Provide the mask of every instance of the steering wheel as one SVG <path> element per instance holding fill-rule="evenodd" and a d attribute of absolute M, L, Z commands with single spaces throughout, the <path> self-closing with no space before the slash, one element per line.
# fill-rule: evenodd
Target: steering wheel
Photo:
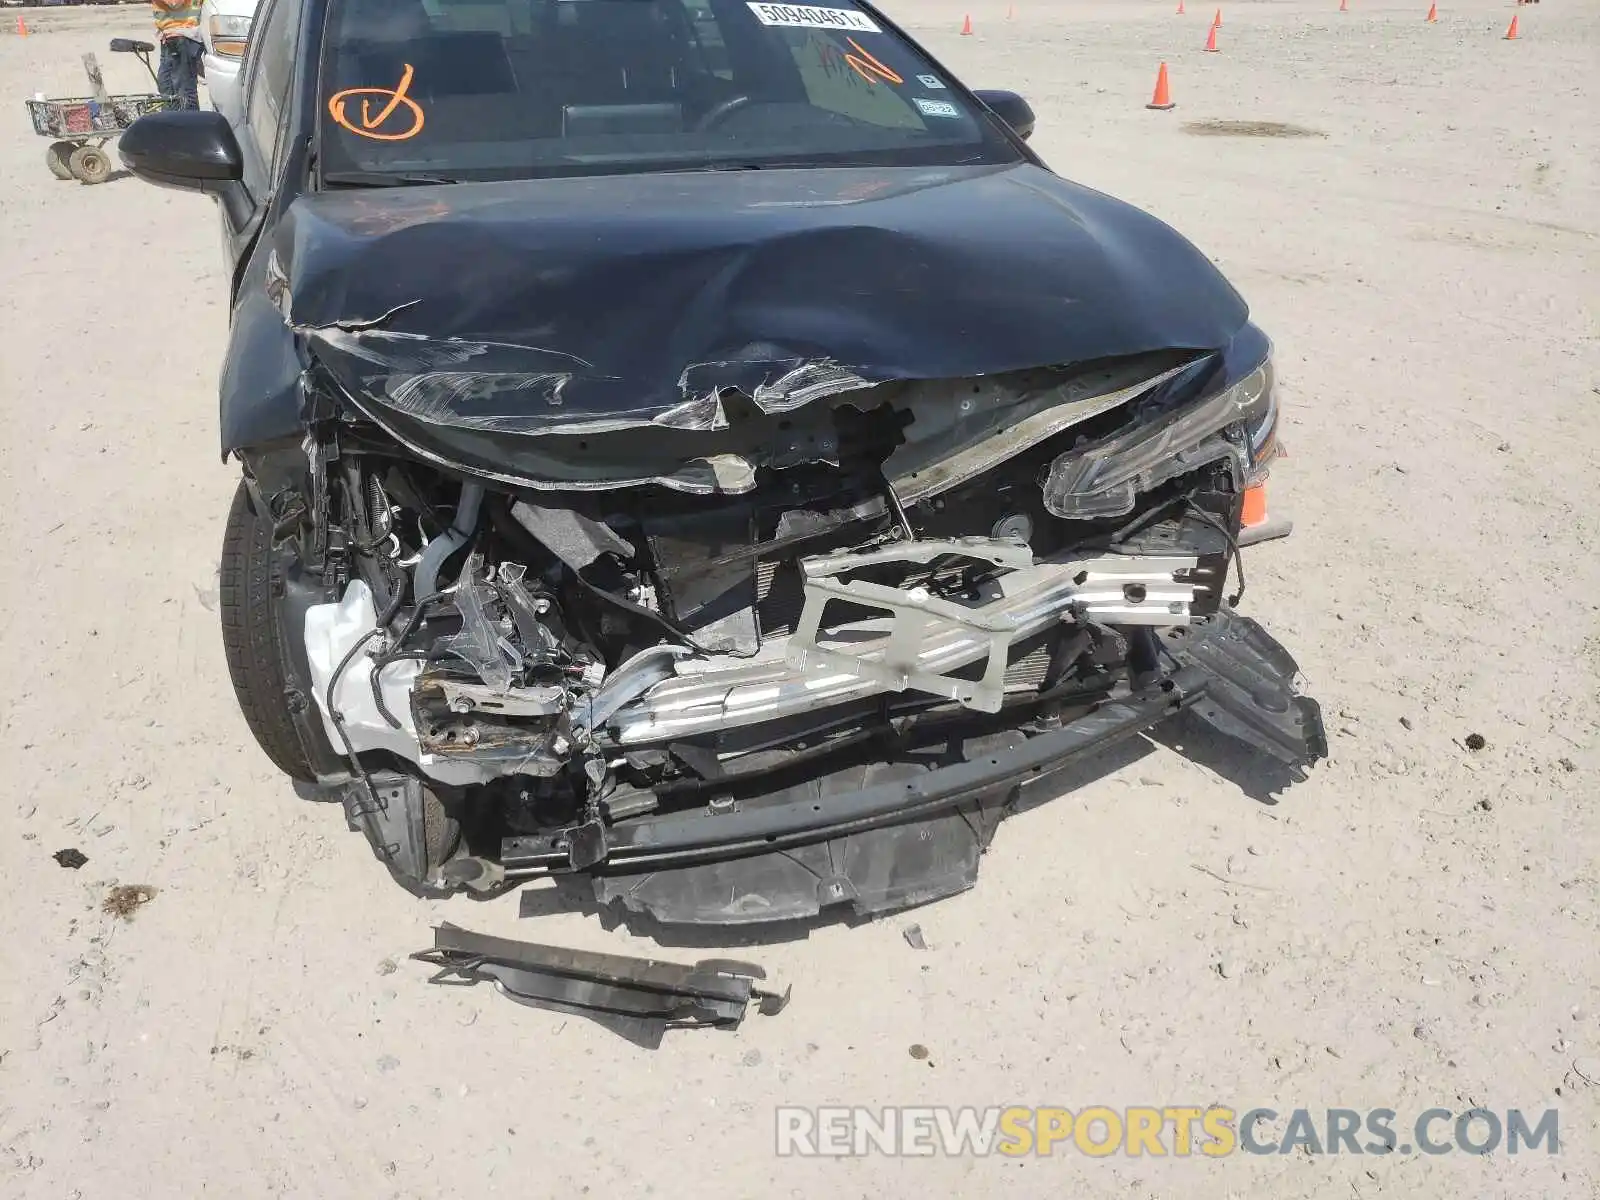
<path fill-rule="evenodd" d="M 749 95 L 741 94 L 724 100 L 716 104 L 701 117 L 695 126 L 695 132 L 706 132 L 721 124 L 733 113 L 752 103 Z"/>

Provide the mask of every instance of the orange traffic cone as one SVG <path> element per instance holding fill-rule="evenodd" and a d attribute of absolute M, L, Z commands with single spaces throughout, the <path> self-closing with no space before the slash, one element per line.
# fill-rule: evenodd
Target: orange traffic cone
<path fill-rule="evenodd" d="M 1271 515 L 1267 501 L 1265 484 L 1258 484 L 1247 489 L 1244 494 L 1241 515 L 1241 527 L 1235 543 L 1243 548 L 1265 541 L 1287 536 L 1293 531 L 1293 522 L 1291 518 Z"/>
<path fill-rule="evenodd" d="M 960 36 L 972 36 L 973 30 L 970 15 L 966 15 L 962 29 L 960 31 Z"/>
<path fill-rule="evenodd" d="M 1426 18 L 1426 22 L 1435 23 L 1438 21 L 1437 6 L 1436 1 L 1431 3 Z"/>
<path fill-rule="evenodd" d="M 1179 0 L 1178 6 L 1176 11 L 1176 15 L 1185 15 L 1185 5 L 1184 0 Z"/>
<path fill-rule="evenodd" d="M 1175 103 L 1171 100 L 1167 64 L 1163 62 L 1159 66 L 1158 75 L 1152 100 L 1146 107 L 1155 110 L 1169 110 L 1175 107 Z"/>
<path fill-rule="evenodd" d="M 28 36 L 28 31 L 23 17 L 20 13 L 17 18 L 17 34 L 24 37 Z"/>
<path fill-rule="evenodd" d="M 1514 13 L 1509 27 L 1504 37 L 1505 40 L 1519 40 L 1518 19 L 1518 14 Z"/>
<path fill-rule="evenodd" d="M 1347 0 L 1341 0 L 1339 10 L 1340 13 L 1348 12 Z"/>
<path fill-rule="evenodd" d="M 1244 494 L 1241 515 L 1241 524 L 1249 526 L 1259 525 L 1267 519 L 1267 509 L 1265 487 L 1260 484 L 1247 489 Z"/>
<path fill-rule="evenodd" d="M 1214 53 L 1219 51 L 1217 43 L 1217 26 L 1212 26 L 1209 32 L 1207 41 L 1204 47 L 1204 51 Z"/>
<path fill-rule="evenodd" d="M 1214 28 L 1222 28 L 1222 22 L 1221 11 L 1219 7 L 1215 14 L 1213 25 Z"/>

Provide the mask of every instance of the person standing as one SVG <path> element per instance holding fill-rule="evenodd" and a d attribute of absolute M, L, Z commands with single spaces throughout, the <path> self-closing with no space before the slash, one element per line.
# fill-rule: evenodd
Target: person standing
<path fill-rule="evenodd" d="M 159 92 L 178 108 L 198 110 L 198 80 L 203 46 L 200 25 L 201 0 L 151 0 L 154 19 L 161 47 L 161 54 L 157 80 Z"/>

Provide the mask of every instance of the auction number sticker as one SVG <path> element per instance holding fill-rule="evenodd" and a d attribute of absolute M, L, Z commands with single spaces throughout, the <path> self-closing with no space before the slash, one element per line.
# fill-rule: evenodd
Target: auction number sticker
<path fill-rule="evenodd" d="M 944 82 L 936 76 L 927 74 L 921 74 L 916 77 L 925 87 L 934 90 L 945 90 L 946 86 Z"/>
<path fill-rule="evenodd" d="M 944 101 L 914 97 L 913 101 L 918 110 L 925 116 L 948 118 L 959 118 L 961 114 L 954 104 Z"/>
<path fill-rule="evenodd" d="M 834 8 L 751 2 L 748 6 L 762 24 L 770 26 L 809 28 L 877 33 L 882 32 L 869 17 L 857 10 Z"/>

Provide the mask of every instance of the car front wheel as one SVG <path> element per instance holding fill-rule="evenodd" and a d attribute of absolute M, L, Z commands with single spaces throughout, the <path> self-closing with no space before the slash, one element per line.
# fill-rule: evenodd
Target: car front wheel
<path fill-rule="evenodd" d="M 253 736 L 276 767 L 293 778 L 309 782 L 315 777 L 293 724 L 289 707 L 272 587 L 273 567 L 269 524 L 254 514 L 246 485 L 241 481 L 229 512 L 219 568 L 221 625 L 228 666 L 237 701 Z"/>

